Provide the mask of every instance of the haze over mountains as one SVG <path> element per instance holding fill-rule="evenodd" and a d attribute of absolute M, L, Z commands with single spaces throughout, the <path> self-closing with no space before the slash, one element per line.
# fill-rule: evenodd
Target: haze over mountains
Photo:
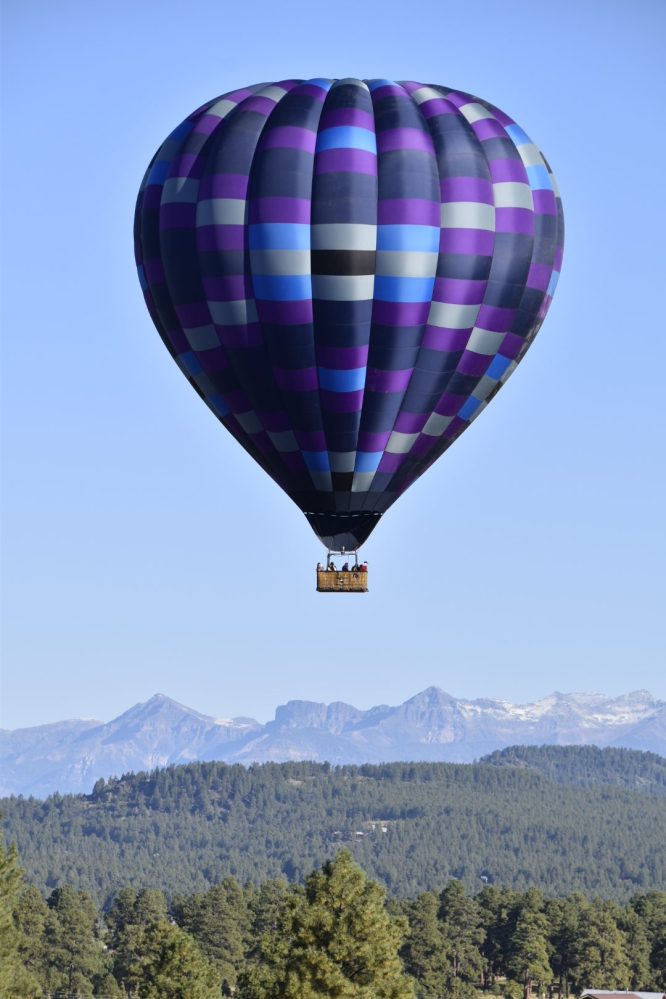
<path fill-rule="evenodd" d="M 666 755 L 666 704 L 643 690 L 612 698 L 597 693 L 555 693 L 532 704 L 516 705 L 504 701 L 458 699 L 433 686 L 395 707 L 380 705 L 364 711 L 339 701 L 328 705 L 305 701 L 291 701 L 277 708 L 274 720 L 264 725 L 250 718 L 214 719 L 158 693 L 107 723 L 91 720 L 74 720 L 12 731 L 0 729 L 0 795 L 21 794 L 42 797 L 54 792 L 89 792 L 98 778 L 199 760 L 216 760 L 241 763 L 300 760 L 328 761 L 335 764 L 416 761 L 470 762 L 490 752 L 512 745 L 567 744 L 627 747 Z"/>

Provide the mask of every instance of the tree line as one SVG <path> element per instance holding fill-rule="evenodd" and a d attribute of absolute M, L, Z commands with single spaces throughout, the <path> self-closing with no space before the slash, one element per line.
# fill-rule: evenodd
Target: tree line
<path fill-rule="evenodd" d="M 526 750 L 481 764 L 405 763 L 340 767 L 311 763 L 265 764 L 247 767 L 210 761 L 98 781 L 91 795 L 54 795 L 44 801 L 11 797 L 0 802 L 7 842 L 15 842 L 30 880 L 45 894 L 69 884 L 107 908 L 125 884 L 153 885 L 168 896 L 206 889 L 232 875 L 241 884 L 282 878 L 297 883 L 342 847 L 349 849 L 364 870 L 385 886 L 391 896 L 411 898 L 427 890 L 442 890 L 451 879 L 461 880 L 470 893 L 489 883 L 525 891 L 536 886 L 549 895 L 569 895 L 576 891 L 624 903 L 635 893 L 652 889 L 666 891 L 666 853 L 663 830 L 666 826 L 666 761 L 649 754 L 593 750 L 588 747 L 550 747 L 537 751 Z"/>
<path fill-rule="evenodd" d="M 666 991 L 666 892 L 636 893 L 626 904 L 574 895 L 547 899 L 537 887 L 522 891 L 488 884 L 472 895 L 459 880 L 450 880 L 441 891 L 425 891 L 410 899 L 389 898 L 384 888 L 367 876 L 346 849 L 312 871 L 301 885 L 274 878 L 258 885 L 228 877 L 203 891 L 166 897 L 160 889 L 123 887 L 103 912 L 86 892 L 64 884 L 45 897 L 24 877 L 15 849 L 0 848 L 0 995 L 5 999 L 35 999 L 47 996 L 107 997 L 111 999 L 203 999 L 230 995 L 240 999 L 458 999 L 513 998 L 577 994 L 584 988 Z"/>

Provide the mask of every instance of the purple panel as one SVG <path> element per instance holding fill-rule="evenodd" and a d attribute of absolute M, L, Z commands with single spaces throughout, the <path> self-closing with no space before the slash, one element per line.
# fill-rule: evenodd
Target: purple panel
<path fill-rule="evenodd" d="M 299 198 L 281 197 L 260 197 L 251 201 L 249 205 L 249 223 L 268 222 L 291 222 L 309 224 L 311 215 L 311 205 L 309 200 Z"/>
<path fill-rule="evenodd" d="M 450 393 L 445 393 L 439 401 L 434 411 L 437 415 L 450 416 L 455 416 L 463 404 L 466 400 L 466 396 L 457 395 Z"/>
<path fill-rule="evenodd" d="M 429 414 L 416 413 L 401 411 L 397 418 L 394 429 L 399 432 L 407 433 L 407 434 L 420 432 L 427 421 Z"/>
<path fill-rule="evenodd" d="M 528 235 L 534 235 L 534 215 L 531 210 L 522 208 L 496 208 L 496 232 L 520 233 Z"/>
<path fill-rule="evenodd" d="M 440 183 L 442 203 L 462 201 L 480 202 L 490 204 L 494 203 L 493 189 L 491 181 L 483 178 L 467 176 L 443 177 Z"/>
<path fill-rule="evenodd" d="M 199 192 L 199 201 L 214 198 L 246 199 L 248 183 L 248 176 L 229 173 L 216 173 L 202 177 Z"/>
<path fill-rule="evenodd" d="M 511 359 L 515 359 L 518 354 L 525 344 L 525 340 L 524 338 L 512 333 L 508 333 L 501 343 L 498 353 Z"/>
<path fill-rule="evenodd" d="M 550 190 L 542 189 L 544 190 L 533 190 L 532 194 L 535 212 L 542 214 L 557 215 L 556 198 L 554 192 Z"/>
<path fill-rule="evenodd" d="M 493 183 L 511 182 L 524 183 L 528 183 L 527 174 L 524 166 L 521 160 L 517 159 L 504 159 L 489 160 L 488 165 Z"/>
<path fill-rule="evenodd" d="M 482 256 L 491 256 L 494 250 L 495 236 L 493 231 L 476 229 L 443 228 L 440 234 L 440 253 Z"/>
<path fill-rule="evenodd" d="M 478 354 L 472 351 L 465 350 L 458 364 L 457 369 L 459 373 L 479 377 L 483 375 L 489 366 L 492 357 L 487 355 Z"/>
<path fill-rule="evenodd" d="M 358 450 L 363 452 L 372 453 L 378 453 L 384 450 L 390 437 L 391 431 L 380 433 L 373 433 L 360 430 L 358 440 Z"/>
<path fill-rule="evenodd" d="M 505 332 L 511 329 L 516 315 L 516 310 L 493 306 L 481 305 L 475 325 L 480 328 L 496 332 Z"/>
<path fill-rule="evenodd" d="M 366 389 L 375 392 L 402 392 L 406 389 L 413 372 L 413 368 L 402 370 L 382 370 L 369 368 L 367 373 L 366 384 Z"/>
<path fill-rule="evenodd" d="M 552 272 L 552 267 L 546 264 L 535 263 L 533 262 L 530 267 L 526 283 L 528 287 L 544 291 L 548 288 Z"/>
<path fill-rule="evenodd" d="M 264 131 L 259 147 L 260 150 L 274 148 L 290 148 L 297 149 L 303 152 L 314 154 L 317 134 L 309 129 L 293 126 L 278 126 Z"/>
<path fill-rule="evenodd" d="M 424 102 L 420 106 L 420 110 L 424 117 L 428 119 L 439 116 L 443 114 L 450 114 L 455 113 L 455 107 L 443 98 L 439 99 L 434 98 Z"/>
<path fill-rule="evenodd" d="M 449 278 L 436 278 L 433 299 L 440 302 L 465 305 L 480 304 L 483 300 L 486 288 L 486 281 L 478 280 L 468 280 Z"/>
<path fill-rule="evenodd" d="M 412 199 L 380 199 L 378 205 L 378 224 L 397 224 L 420 225 L 439 227 L 440 223 L 440 203 L 425 199 Z"/>

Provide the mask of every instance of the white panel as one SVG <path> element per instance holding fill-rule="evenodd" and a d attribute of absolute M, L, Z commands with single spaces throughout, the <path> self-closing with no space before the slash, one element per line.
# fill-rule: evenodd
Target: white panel
<path fill-rule="evenodd" d="M 219 325 L 244 325 L 257 322 L 258 318 L 254 300 L 237 300 L 224 302 L 208 301 L 208 307 L 214 322 Z"/>
<path fill-rule="evenodd" d="M 311 226 L 311 243 L 312 249 L 342 250 L 346 249 L 359 250 L 376 250 L 377 230 L 376 225 L 349 223 L 322 223 Z"/>
<path fill-rule="evenodd" d="M 404 454 L 409 452 L 419 435 L 418 433 L 407 434 L 402 432 L 393 431 L 386 447 L 386 452 L 397 454 Z"/>
<path fill-rule="evenodd" d="M 493 184 L 494 199 L 496 208 L 523 208 L 533 210 L 533 202 L 531 189 L 528 184 L 516 182 L 502 182 Z"/>
<path fill-rule="evenodd" d="M 460 111 L 470 124 L 483 119 L 494 118 L 494 115 L 489 110 L 479 103 L 475 102 L 471 102 L 460 107 Z"/>
<path fill-rule="evenodd" d="M 506 332 L 500 332 L 490 331 L 480 328 L 474 328 L 467 343 L 466 349 L 484 355 L 492 355 L 496 354 L 499 347 L 506 336 Z"/>
<path fill-rule="evenodd" d="M 428 318 L 429 325 L 445 328 L 456 329 L 471 329 L 474 325 L 481 305 L 464 305 L 432 301 Z"/>
<path fill-rule="evenodd" d="M 197 206 L 196 219 L 196 225 L 201 226 L 215 224 L 228 224 L 241 225 L 245 223 L 246 201 L 242 199 L 215 198 L 200 201 Z"/>
<path fill-rule="evenodd" d="M 253 272 L 258 275 L 309 275 L 311 267 L 310 250 L 291 250 L 281 249 L 279 250 L 254 250 L 250 252 L 251 267 Z"/>
<path fill-rule="evenodd" d="M 441 228 L 477 229 L 493 231 L 495 227 L 495 207 L 481 202 L 452 202 L 441 205 Z"/>
<path fill-rule="evenodd" d="M 423 433 L 430 436 L 437 437 L 441 436 L 453 419 L 453 416 L 445 416 L 435 413 L 430 416 L 423 429 Z"/>

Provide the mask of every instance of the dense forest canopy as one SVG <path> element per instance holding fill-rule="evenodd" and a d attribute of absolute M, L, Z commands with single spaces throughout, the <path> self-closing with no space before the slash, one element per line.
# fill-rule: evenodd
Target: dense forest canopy
<path fill-rule="evenodd" d="M 52 796 L 45 801 L 10 798 L 0 802 L 7 842 L 15 842 L 30 881 L 46 895 L 65 884 L 86 892 L 106 909 L 123 886 L 159 889 L 171 900 L 175 895 L 205 891 L 232 875 L 241 884 L 278 878 L 297 883 L 345 846 L 365 871 L 395 897 L 412 898 L 425 891 L 440 891 L 455 877 L 472 893 L 489 884 L 524 892 L 535 887 L 551 898 L 578 892 L 624 903 L 637 892 L 666 889 L 666 798 L 663 793 L 664 761 L 652 755 L 628 751 L 549 747 L 507 751 L 475 766 L 433 763 L 330 767 L 326 764 L 297 763 L 244 766 L 205 762 L 98 782 L 91 796 Z"/>
<path fill-rule="evenodd" d="M 575 894 L 565 899 L 548 899 L 535 887 L 523 892 L 488 885 L 470 895 L 460 881 L 450 880 L 441 891 L 425 891 L 412 899 L 388 900 L 383 887 L 369 878 L 344 849 L 308 875 L 303 885 L 290 885 L 282 879 L 244 886 L 231 876 L 203 891 L 175 896 L 170 903 L 159 889 L 123 888 L 103 915 L 88 895 L 68 885 L 54 889 L 46 899 L 24 880 L 15 852 L 0 847 L 0 995 L 5 999 L 36 999 L 47 995 L 139 999 L 212 999 L 231 994 L 238 999 L 509 999 L 530 999 L 557 991 L 563 997 L 586 988 L 666 990 L 666 892 L 637 894 L 624 906 Z"/>

